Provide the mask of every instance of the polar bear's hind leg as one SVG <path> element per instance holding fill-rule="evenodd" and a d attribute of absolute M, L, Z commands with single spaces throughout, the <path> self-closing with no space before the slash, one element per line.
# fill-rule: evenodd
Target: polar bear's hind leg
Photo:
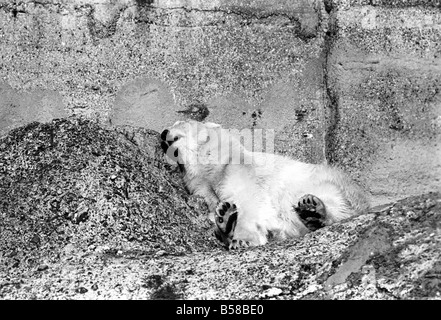
<path fill-rule="evenodd" d="M 300 219 L 303 223 L 309 230 L 314 231 L 325 226 L 327 217 L 326 210 L 325 206 L 321 199 L 311 194 L 306 194 L 299 199 L 297 206 L 293 206 L 298 215 Z"/>

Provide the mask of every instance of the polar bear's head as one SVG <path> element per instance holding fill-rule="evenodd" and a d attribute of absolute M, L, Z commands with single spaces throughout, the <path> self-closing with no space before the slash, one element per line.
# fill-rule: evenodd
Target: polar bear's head
<path fill-rule="evenodd" d="M 178 121 L 172 126 L 164 130 L 161 134 L 161 147 L 168 157 L 170 159 L 178 163 L 182 170 L 182 165 L 184 166 L 188 164 L 198 164 L 201 160 L 201 148 L 207 147 L 207 144 L 212 144 L 216 141 L 219 141 L 221 125 L 209 122 L 203 123 L 192 120 L 188 120 L 186 121 Z"/>

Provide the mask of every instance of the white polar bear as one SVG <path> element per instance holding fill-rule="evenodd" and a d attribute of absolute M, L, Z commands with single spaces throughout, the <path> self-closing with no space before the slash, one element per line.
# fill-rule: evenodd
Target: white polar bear
<path fill-rule="evenodd" d="M 298 237 L 316 229 L 355 215 L 367 212 L 369 205 L 366 195 L 348 177 L 338 170 L 329 166 L 305 163 L 282 156 L 269 153 L 253 152 L 246 149 L 237 138 L 217 124 L 189 121 L 177 121 L 173 126 L 163 131 L 161 135 L 161 146 L 168 156 L 175 159 L 183 172 L 185 184 L 190 191 L 204 197 L 210 209 L 210 218 L 216 222 L 218 238 L 230 248 L 252 245 L 265 245 L 270 235 L 276 238 Z"/>

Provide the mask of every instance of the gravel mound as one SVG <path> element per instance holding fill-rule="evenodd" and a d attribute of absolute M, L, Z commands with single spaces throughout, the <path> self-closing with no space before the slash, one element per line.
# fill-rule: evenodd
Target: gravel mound
<path fill-rule="evenodd" d="M 159 154 L 155 154 L 156 132 L 146 130 L 142 133 L 150 143 L 149 153 L 135 142 L 135 135 L 124 128 L 118 131 L 106 129 L 93 122 L 74 118 L 53 121 L 47 124 L 33 123 L 12 131 L 0 141 L 0 268 L 35 268 L 50 260 L 58 259 L 63 253 L 98 251 L 113 253 L 120 251 L 178 255 L 191 252 L 211 249 L 217 245 L 213 239 L 210 223 L 204 219 L 207 209 L 200 200 L 187 195 L 178 181 L 171 179 Z"/>

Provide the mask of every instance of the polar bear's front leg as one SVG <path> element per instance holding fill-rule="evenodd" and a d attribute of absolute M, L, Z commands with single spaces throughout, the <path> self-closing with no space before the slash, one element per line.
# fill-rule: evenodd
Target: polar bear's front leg
<path fill-rule="evenodd" d="M 217 228 L 215 232 L 217 238 L 226 245 L 230 244 L 233 237 L 237 222 L 237 217 L 238 213 L 237 208 L 235 204 L 231 204 L 228 202 L 219 202 L 215 210 L 215 217 L 214 217 Z"/>

